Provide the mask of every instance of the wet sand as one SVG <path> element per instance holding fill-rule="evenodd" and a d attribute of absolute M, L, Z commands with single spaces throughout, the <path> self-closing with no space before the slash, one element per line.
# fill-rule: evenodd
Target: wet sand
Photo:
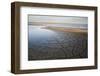
<path fill-rule="evenodd" d="M 80 33 L 87 33 L 87 29 L 75 28 L 70 28 L 58 27 L 52 27 L 46 26 L 48 27 L 44 27 L 44 29 L 54 30 L 58 31 L 67 32 Z"/>

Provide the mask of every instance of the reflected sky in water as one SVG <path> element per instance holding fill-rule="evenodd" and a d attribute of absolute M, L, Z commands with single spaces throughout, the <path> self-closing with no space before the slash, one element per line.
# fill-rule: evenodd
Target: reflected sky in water
<path fill-rule="evenodd" d="M 28 28 L 28 36 L 29 34 L 28 39 L 28 60 L 38 60 L 53 59 L 61 59 L 76 58 L 86 58 L 88 57 L 87 42 L 87 34 L 85 33 L 78 33 L 68 32 L 64 32 L 53 30 L 45 29 L 44 27 L 46 26 L 35 26 L 29 25 Z"/>
<path fill-rule="evenodd" d="M 45 43 L 43 41 L 49 40 L 53 38 L 57 35 L 56 32 L 52 31 L 53 30 L 44 29 L 45 26 L 29 26 L 29 30 L 28 34 L 29 36 L 28 37 L 29 43 L 29 47 L 32 47 L 32 44 L 35 43 L 41 43 L 39 42 Z"/>

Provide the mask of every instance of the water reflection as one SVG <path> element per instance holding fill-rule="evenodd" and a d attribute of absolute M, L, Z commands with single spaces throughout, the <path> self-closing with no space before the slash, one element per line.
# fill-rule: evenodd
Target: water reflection
<path fill-rule="evenodd" d="M 29 37 L 28 36 L 29 40 L 29 47 L 32 48 L 32 45 L 35 43 L 45 43 L 42 41 L 46 41 L 50 39 L 51 39 L 57 35 L 54 31 L 46 29 L 43 28 L 46 26 L 29 26 L 29 35 L 28 33 Z"/>
<path fill-rule="evenodd" d="M 87 35 L 86 33 L 82 33 L 66 32 L 56 31 L 43 28 L 47 26 L 35 26 L 29 25 L 28 32 L 28 60 L 38 60 L 53 59 L 62 59 L 77 58 L 86 58 L 88 57 L 87 42 Z"/>

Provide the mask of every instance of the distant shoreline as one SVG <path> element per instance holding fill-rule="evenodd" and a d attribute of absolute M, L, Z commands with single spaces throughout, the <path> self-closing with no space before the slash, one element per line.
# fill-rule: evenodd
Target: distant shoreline
<path fill-rule="evenodd" d="M 83 33 L 87 33 L 89 31 L 87 29 L 75 28 L 68 28 L 60 27 L 56 27 L 46 26 L 48 27 L 44 27 L 42 28 L 53 30 L 65 32 L 70 32 Z"/>

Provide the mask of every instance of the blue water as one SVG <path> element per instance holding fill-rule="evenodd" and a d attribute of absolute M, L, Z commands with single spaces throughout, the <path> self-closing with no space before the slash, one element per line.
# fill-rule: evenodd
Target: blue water
<path fill-rule="evenodd" d="M 85 58 L 89 57 L 86 55 L 88 55 L 87 44 L 87 34 L 85 33 L 80 33 L 66 32 L 56 31 L 43 28 L 46 26 L 33 26 L 29 25 L 28 28 L 28 60 L 38 60 L 53 59 L 61 59 L 76 58 Z"/>
<path fill-rule="evenodd" d="M 28 38 L 29 42 L 29 48 L 32 48 L 33 46 L 33 44 L 42 43 L 46 43 L 46 41 L 51 40 L 54 38 L 56 38 L 54 37 L 58 34 L 57 33 L 51 30 L 45 29 L 42 28 L 45 26 L 29 26 L 29 34 L 28 32 L 29 38 L 28 36 L 29 40 Z"/>

